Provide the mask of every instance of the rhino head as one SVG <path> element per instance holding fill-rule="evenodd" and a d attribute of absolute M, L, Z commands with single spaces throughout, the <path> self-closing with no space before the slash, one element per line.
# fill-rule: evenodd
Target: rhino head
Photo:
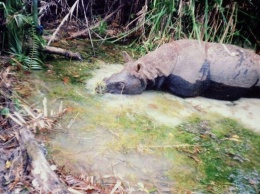
<path fill-rule="evenodd" d="M 133 61 L 133 60 L 125 51 L 123 54 L 124 59 L 126 62 L 123 70 L 118 73 L 113 74 L 108 78 L 104 78 L 103 80 L 105 84 L 104 91 L 105 93 L 124 94 L 140 94 L 145 90 L 146 86 L 146 82 L 142 79 L 141 79 L 134 75 L 137 74 L 141 67 L 139 63 Z"/>

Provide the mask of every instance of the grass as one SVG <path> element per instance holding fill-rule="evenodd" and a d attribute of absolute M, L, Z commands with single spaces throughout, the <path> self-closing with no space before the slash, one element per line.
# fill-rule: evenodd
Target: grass
<path fill-rule="evenodd" d="M 186 38 L 202 40 L 211 42 L 230 43 L 242 45 L 250 45 L 254 48 L 257 44 L 257 25 L 251 22 L 254 20 L 259 23 L 259 19 L 253 10 L 257 8 L 257 3 L 253 2 L 249 3 L 248 2 L 240 3 L 229 1 L 231 2 L 226 2 L 217 0 L 211 1 L 206 0 L 200 1 L 190 0 L 192 1 L 174 0 L 172 1 L 168 0 L 160 1 L 156 0 L 152 0 L 143 7 L 139 14 L 137 14 L 138 20 L 134 30 L 138 35 L 137 37 L 138 41 L 141 45 L 134 47 L 140 53 L 144 54 L 173 39 L 176 40 Z M 127 32 L 123 32 L 122 36 L 127 37 Z M 130 29 L 128 33 L 131 34 L 133 29 Z M 244 26 L 248 26 L 249 23 L 250 27 L 246 29 Z M 122 40 L 121 35 L 117 40 Z M 148 9 L 143 9 L 146 5 Z"/>

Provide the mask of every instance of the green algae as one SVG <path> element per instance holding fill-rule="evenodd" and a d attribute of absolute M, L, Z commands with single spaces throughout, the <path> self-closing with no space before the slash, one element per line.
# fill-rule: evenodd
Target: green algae
<path fill-rule="evenodd" d="M 114 129 L 118 135 L 116 141 L 110 142 L 108 146 L 115 151 L 126 153 L 136 151 L 145 154 L 150 154 L 164 156 L 174 163 L 173 167 L 169 169 L 168 176 L 175 181 L 177 181 L 179 189 L 184 189 L 207 190 L 208 187 L 212 191 L 224 192 L 233 183 L 230 179 L 231 175 L 235 173 L 238 169 L 242 169 L 249 173 L 255 170 L 259 173 L 260 169 L 259 152 L 260 138 L 259 134 L 245 128 L 237 122 L 231 119 L 219 116 L 214 120 L 204 120 L 198 116 L 194 115 L 177 127 L 169 127 L 162 125 L 155 124 L 150 118 L 133 113 L 125 112 L 120 114 Z"/>
<path fill-rule="evenodd" d="M 260 172 L 260 136 L 259 134 L 245 128 L 237 122 L 228 118 L 221 118 L 211 121 L 206 121 L 206 127 L 204 122 L 201 118 L 194 118 L 178 127 L 180 128 L 178 129 L 194 135 L 190 138 L 185 138 L 185 142 L 199 144 L 202 148 L 197 156 L 201 160 L 201 164 L 198 167 L 200 172 L 204 172 L 204 176 L 200 179 L 200 183 L 211 187 L 212 191 L 217 190 L 219 191 L 219 187 L 227 185 L 231 185 L 234 181 L 230 181 L 230 176 L 238 170 L 243 170 L 248 174 L 254 171 Z M 260 185 L 255 185 L 259 188 Z"/>

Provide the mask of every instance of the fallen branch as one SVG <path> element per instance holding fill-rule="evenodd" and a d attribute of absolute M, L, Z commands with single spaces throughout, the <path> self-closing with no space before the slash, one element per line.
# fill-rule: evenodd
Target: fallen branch
<path fill-rule="evenodd" d="M 70 37 L 66 38 L 66 40 L 70 40 L 84 35 L 87 33 L 88 33 L 88 31 L 96 28 L 100 26 L 101 23 L 103 23 L 109 19 L 116 13 L 125 5 L 123 4 L 121 5 L 114 11 L 105 17 L 105 18 L 91 26 L 86 28 L 86 29 L 80 31 L 72 34 Z"/>
<path fill-rule="evenodd" d="M 69 193 L 67 189 L 64 184 L 60 181 L 57 175 L 51 170 L 50 165 L 46 159 L 43 152 L 38 144 L 35 139 L 34 136 L 30 130 L 25 127 L 24 127 L 20 129 L 20 134 L 21 142 L 23 143 L 28 155 L 32 162 L 31 164 L 32 166 L 32 174 L 35 178 L 37 182 L 41 187 L 41 190 L 45 193 Z"/>
<path fill-rule="evenodd" d="M 81 56 L 78 52 L 75 53 L 69 50 L 64 49 L 56 47 L 48 46 L 44 46 L 42 49 L 42 51 L 53 54 L 55 54 L 63 56 L 74 59 L 79 60 L 83 61 L 81 60 L 83 60 Z"/>

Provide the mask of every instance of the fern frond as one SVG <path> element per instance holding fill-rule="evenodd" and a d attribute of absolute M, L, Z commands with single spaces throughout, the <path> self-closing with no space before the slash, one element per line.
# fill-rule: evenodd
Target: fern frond
<path fill-rule="evenodd" d="M 28 14 L 24 8 L 25 5 L 23 0 L 17 0 L 13 1 L 6 1 L 6 7 L 8 10 L 6 18 L 7 24 L 7 31 L 8 41 L 10 52 L 14 56 L 18 63 L 22 64 L 25 69 L 41 69 L 42 62 L 39 57 L 39 53 L 38 49 L 43 43 L 37 35 L 36 30 L 37 25 L 33 21 L 33 17 L 29 14 Z"/>
<path fill-rule="evenodd" d="M 30 28 L 29 32 L 30 38 L 30 46 L 29 44 L 30 49 L 29 54 L 29 59 L 31 59 L 27 62 L 30 62 L 27 64 L 30 70 L 31 69 L 41 69 L 41 68 L 40 64 L 42 63 L 39 57 L 39 42 L 37 38 L 36 29 L 33 24 Z"/>

